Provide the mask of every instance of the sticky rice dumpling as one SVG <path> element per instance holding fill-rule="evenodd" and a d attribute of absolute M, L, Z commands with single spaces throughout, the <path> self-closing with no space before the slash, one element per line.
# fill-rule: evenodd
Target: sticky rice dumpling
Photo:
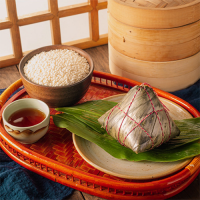
<path fill-rule="evenodd" d="M 102 127 L 114 138 L 119 141 L 120 144 L 132 149 L 135 153 L 139 153 L 153 149 L 168 141 L 181 133 L 171 118 L 165 106 L 162 104 L 154 90 L 147 85 L 143 84 L 142 85 L 133 87 L 124 97 L 118 104 L 101 116 L 98 120 Z"/>

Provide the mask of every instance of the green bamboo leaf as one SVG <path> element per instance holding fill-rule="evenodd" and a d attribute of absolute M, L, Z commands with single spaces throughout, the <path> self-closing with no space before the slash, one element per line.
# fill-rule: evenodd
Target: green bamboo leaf
<path fill-rule="evenodd" d="M 111 108 L 115 106 L 117 103 L 115 102 L 103 100 L 98 100 L 94 101 L 90 101 L 80 104 L 77 105 L 72 107 L 66 107 L 56 108 L 57 111 L 68 112 L 70 112 L 70 110 L 74 111 L 76 110 L 77 112 L 80 111 L 86 112 L 92 114 L 92 115 L 96 115 L 100 116 L 102 115 Z"/>
<path fill-rule="evenodd" d="M 176 148 L 189 143 L 192 142 L 196 141 L 200 139 L 200 118 L 190 118 L 192 119 L 174 120 L 174 121 L 177 126 L 178 127 L 180 131 L 180 135 L 170 140 L 166 143 L 160 146 L 159 148 L 164 150 L 165 149 L 171 149 Z"/>
<path fill-rule="evenodd" d="M 95 130 L 101 132 L 102 134 L 106 132 L 105 131 L 101 129 L 101 127 L 98 122 L 98 118 L 107 111 L 117 104 L 116 102 L 107 101 L 103 100 L 99 100 L 95 101 L 89 101 L 85 103 L 77 105 L 72 107 L 58 108 L 56 110 L 64 112 L 70 114 L 74 116 L 81 121 L 91 127 Z M 193 119 L 175 120 L 176 125 L 177 125 L 181 132 L 182 133 L 178 136 L 172 139 L 166 143 L 161 145 L 158 149 L 171 149 L 176 148 L 185 144 L 196 141 L 200 139 L 200 118 L 191 118 Z"/>
<path fill-rule="evenodd" d="M 150 151 L 141 153 L 139 154 L 135 154 L 132 150 L 125 147 L 118 143 L 116 140 L 106 133 L 102 134 L 96 131 L 72 115 L 67 114 L 63 113 L 58 115 L 53 115 L 53 119 L 56 126 L 63 128 L 65 128 L 77 135 L 89 141 L 93 142 L 99 146 L 114 157 L 120 159 L 126 159 L 132 161 L 142 161 L 144 160 L 156 162 L 171 162 L 183 159 L 186 159 L 197 155 L 200 154 L 200 144 L 198 143 L 190 143 L 182 146 L 178 148 L 166 150 L 158 149 L 154 149 Z"/>
<path fill-rule="evenodd" d="M 105 130 L 101 128 L 101 125 L 99 124 L 97 119 L 103 114 L 107 111 L 108 107 L 112 108 L 112 107 L 116 105 L 116 103 L 115 102 L 100 100 L 96 101 L 89 101 L 82 104 L 77 105 L 73 107 L 68 107 L 56 108 L 57 111 L 59 111 L 72 115 L 84 123 L 85 123 L 93 129 L 103 134 L 105 133 Z"/>
<path fill-rule="evenodd" d="M 120 159 L 124 159 L 133 160 L 134 156 L 134 154 L 132 154 L 132 150 L 126 148 L 122 146 L 113 138 L 110 135 L 106 134 L 99 134 L 101 133 L 95 131 L 85 124 L 78 120 L 74 117 L 66 114 L 60 114 L 58 115 L 54 115 L 53 118 L 54 124 L 59 127 L 68 129 L 69 131 L 85 139 L 95 143 L 96 144 L 112 155 L 112 156 Z"/>

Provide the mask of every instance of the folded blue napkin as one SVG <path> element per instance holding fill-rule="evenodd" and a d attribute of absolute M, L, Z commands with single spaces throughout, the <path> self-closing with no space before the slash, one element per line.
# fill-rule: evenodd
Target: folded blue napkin
<path fill-rule="evenodd" d="M 73 189 L 47 179 L 37 174 L 32 172 L 21 166 L 8 157 L 0 148 L 0 200 L 27 200 L 31 199 L 43 200 L 41 199 L 47 200 L 62 199 L 66 197 L 72 193 Z M 185 100 L 192 105 L 200 112 L 200 80 L 191 86 L 185 89 L 171 93 Z M 5 89 L 0 89 L 0 95 L 4 90 Z M 16 91 L 17 93 L 20 89 Z"/>
<path fill-rule="evenodd" d="M 196 83 L 189 87 L 188 88 L 173 92 L 171 93 L 181 98 L 189 103 L 194 107 L 200 112 L 200 78 Z"/>
<path fill-rule="evenodd" d="M 0 147 L 0 199 L 3 200 L 61 200 L 72 194 L 74 189 L 68 187 L 43 177 L 25 168 L 14 161 L 4 153 Z M 0 89 L 0 95 L 4 90 L 5 89 Z M 15 93 L 19 91 L 19 88 Z"/>

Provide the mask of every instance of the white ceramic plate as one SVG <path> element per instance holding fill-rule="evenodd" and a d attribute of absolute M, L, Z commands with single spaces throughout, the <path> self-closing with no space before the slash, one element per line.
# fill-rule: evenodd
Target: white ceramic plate
<path fill-rule="evenodd" d="M 191 159 L 184 160 L 173 162 L 162 163 L 145 161 L 146 162 L 133 162 L 125 160 L 118 159 L 113 157 L 97 145 L 80 137 L 73 134 L 73 141 L 76 149 L 83 159 L 87 162 L 92 166 L 105 173 L 115 176 L 128 179 L 143 180 L 153 179 L 163 177 L 175 172 L 181 169 L 187 165 L 191 160 Z M 191 114 L 183 108 L 177 104 L 169 100 L 160 97 L 161 101 L 166 105 L 169 110 L 169 113 L 174 120 L 184 119 L 188 118 L 192 118 Z M 123 98 L 124 94 L 120 95 L 117 95 L 106 98 L 108 100 L 118 102 Z"/>

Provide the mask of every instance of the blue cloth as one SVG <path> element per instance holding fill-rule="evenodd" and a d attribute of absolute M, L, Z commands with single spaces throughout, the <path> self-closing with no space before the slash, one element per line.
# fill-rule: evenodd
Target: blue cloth
<path fill-rule="evenodd" d="M 3 200 L 44 200 L 61 200 L 72 194 L 74 189 L 68 187 L 50 180 L 39 175 L 25 168 L 14 161 L 4 153 L 0 147 L 0 199 Z M 4 90 L 5 89 L 0 89 L 0 95 Z M 19 91 L 19 88 L 15 93 Z"/>
<path fill-rule="evenodd" d="M 200 78 L 196 83 L 189 87 L 188 88 L 173 92 L 171 93 L 181 98 L 189 103 L 194 107 L 200 112 Z"/>

